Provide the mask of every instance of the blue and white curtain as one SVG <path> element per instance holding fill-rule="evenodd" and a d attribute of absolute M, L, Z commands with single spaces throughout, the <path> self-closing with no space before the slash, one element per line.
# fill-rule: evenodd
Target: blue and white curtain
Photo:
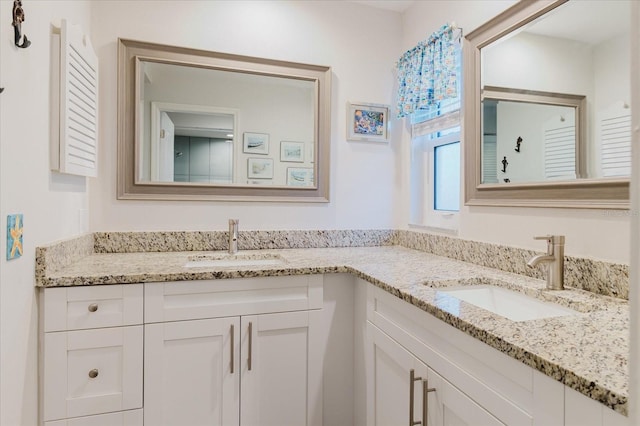
<path fill-rule="evenodd" d="M 398 118 L 412 114 L 415 110 L 427 109 L 445 99 L 458 97 L 458 88 L 456 60 L 457 41 L 454 36 L 454 30 L 451 25 L 446 24 L 424 41 L 402 55 L 397 64 L 398 74 Z"/>

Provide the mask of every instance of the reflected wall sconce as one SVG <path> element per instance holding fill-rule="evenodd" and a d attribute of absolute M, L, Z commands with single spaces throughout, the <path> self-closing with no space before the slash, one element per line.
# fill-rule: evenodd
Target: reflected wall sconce
<path fill-rule="evenodd" d="M 503 159 L 501 162 L 503 166 L 502 171 L 504 173 L 506 173 L 506 169 L 508 164 L 509 164 L 505 155 Z"/>
<path fill-rule="evenodd" d="M 520 152 L 520 148 L 521 144 L 523 141 L 523 140 L 520 136 L 517 138 L 515 151 L 519 153 Z"/>

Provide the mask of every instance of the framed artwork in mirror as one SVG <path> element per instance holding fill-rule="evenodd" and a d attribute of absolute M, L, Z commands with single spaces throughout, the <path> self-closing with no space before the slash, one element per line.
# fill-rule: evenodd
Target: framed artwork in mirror
<path fill-rule="evenodd" d="M 381 142 L 385 143 L 389 142 L 389 105 L 368 103 L 347 103 L 347 140 L 354 141 L 358 141 Z"/>
<path fill-rule="evenodd" d="M 268 155 L 269 151 L 269 134 L 263 133 L 255 133 L 245 132 L 243 142 L 243 153 L 255 154 Z"/>
<path fill-rule="evenodd" d="M 248 158 L 248 179 L 273 179 L 273 159 L 265 158 Z"/>
<path fill-rule="evenodd" d="M 313 168 L 304 168 L 289 167 L 287 170 L 287 186 L 312 186 L 314 181 L 313 174 Z"/>
<path fill-rule="evenodd" d="M 299 142 L 281 141 L 280 161 L 285 162 L 304 162 L 304 154 L 305 146 L 304 142 Z"/>

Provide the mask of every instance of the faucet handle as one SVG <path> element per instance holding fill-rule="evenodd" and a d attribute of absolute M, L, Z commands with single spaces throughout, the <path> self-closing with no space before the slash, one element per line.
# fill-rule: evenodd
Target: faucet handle
<path fill-rule="evenodd" d="M 549 244 L 564 244 L 565 242 L 565 237 L 562 235 L 548 235 L 544 236 L 540 236 L 534 237 L 534 240 L 547 240 Z"/>

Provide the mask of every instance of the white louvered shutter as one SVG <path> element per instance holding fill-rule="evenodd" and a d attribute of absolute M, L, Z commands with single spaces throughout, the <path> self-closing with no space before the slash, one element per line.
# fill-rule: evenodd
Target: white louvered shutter
<path fill-rule="evenodd" d="M 66 21 L 62 20 L 60 36 L 59 139 L 59 155 L 58 170 L 63 173 L 93 177 L 97 176 L 98 100 L 98 59 L 94 52 L 88 36 L 83 34 L 80 26 L 68 25 Z"/>

